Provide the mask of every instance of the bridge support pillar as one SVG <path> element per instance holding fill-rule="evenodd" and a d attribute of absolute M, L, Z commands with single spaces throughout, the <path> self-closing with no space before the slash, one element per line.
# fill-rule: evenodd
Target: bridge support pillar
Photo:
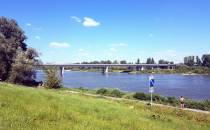
<path fill-rule="evenodd" d="M 63 77 L 64 73 L 64 67 L 60 67 L 59 70 L 60 77 Z"/>
<path fill-rule="evenodd" d="M 174 70 L 176 68 L 173 66 L 171 66 L 171 69 Z"/>
<path fill-rule="evenodd" d="M 170 69 L 172 67 L 168 66 L 167 69 Z"/>
<path fill-rule="evenodd" d="M 141 71 L 145 70 L 144 69 L 143 65 L 141 68 Z"/>
<path fill-rule="evenodd" d="M 108 73 L 108 71 L 109 67 L 107 66 L 103 68 L 103 73 Z"/>

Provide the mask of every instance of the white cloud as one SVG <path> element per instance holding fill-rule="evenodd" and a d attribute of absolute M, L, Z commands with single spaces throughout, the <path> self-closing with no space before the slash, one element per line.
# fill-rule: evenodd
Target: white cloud
<path fill-rule="evenodd" d="M 89 17 L 84 17 L 83 26 L 88 27 L 96 27 L 100 25 L 100 23 Z"/>
<path fill-rule="evenodd" d="M 55 48 L 66 48 L 70 47 L 70 44 L 69 44 L 65 42 L 51 42 L 50 45 L 50 47 Z"/>
<path fill-rule="evenodd" d="M 88 17 L 84 17 L 83 20 L 76 16 L 71 16 L 71 20 L 72 19 L 77 22 L 80 23 L 82 23 L 83 26 L 88 27 L 96 27 L 100 25 L 101 24 L 92 18 Z"/>
<path fill-rule="evenodd" d="M 35 36 L 35 39 L 40 40 L 41 39 L 40 36 Z"/>
<path fill-rule="evenodd" d="M 79 17 L 75 16 L 71 16 L 71 19 L 75 20 L 76 22 L 81 23 L 82 21 Z"/>
<path fill-rule="evenodd" d="M 118 43 L 114 44 L 110 44 L 110 46 L 115 47 L 124 47 L 129 46 L 127 44 L 123 43 Z"/>
<path fill-rule="evenodd" d="M 31 26 L 33 24 L 29 23 L 26 23 L 26 26 Z"/>
<path fill-rule="evenodd" d="M 115 48 L 110 48 L 109 50 L 112 52 L 117 52 L 117 49 Z"/>

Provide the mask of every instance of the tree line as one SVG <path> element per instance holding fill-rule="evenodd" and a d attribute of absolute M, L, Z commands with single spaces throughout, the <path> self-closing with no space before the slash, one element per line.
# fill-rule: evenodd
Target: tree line
<path fill-rule="evenodd" d="M 203 54 L 201 58 L 198 57 L 200 56 L 190 56 L 184 57 L 184 64 L 188 66 L 201 66 L 210 68 L 210 54 Z"/>
<path fill-rule="evenodd" d="M 119 61 L 115 60 L 113 61 L 109 60 L 95 61 L 89 61 L 91 62 L 84 61 L 80 63 L 77 62 L 76 64 L 157 64 L 157 63 L 160 64 L 174 64 L 174 63 L 173 61 L 169 61 L 161 59 L 156 63 L 157 62 L 155 62 L 154 58 L 149 58 L 151 57 L 147 58 L 146 62 L 140 62 L 140 61 L 139 57 L 136 62 L 129 62 L 125 60 L 121 60 Z"/>

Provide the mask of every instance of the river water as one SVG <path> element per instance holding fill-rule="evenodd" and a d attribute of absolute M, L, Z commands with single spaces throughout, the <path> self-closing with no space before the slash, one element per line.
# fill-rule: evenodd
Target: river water
<path fill-rule="evenodd" d="M 113 73 L 103 74 L 99 72 L 89 72 L 69 71 L 65 71 L 64 76 L 62 80 L 62 84 L 66 87 L 76 88 L 80 87 L 89 88 L 87 89 L 109 88 L 116 88 L 122 90 L 120 91 L 133 92 L 143 92 L 148 93 L 148 78 L 151 74 L 137 74 L 117 73 Z M 182 95 L 183 96 L 187 98 L 199 100 L 210 99 L 210 76 L 206 75 L 191 75 L 171 74 L 152 74 L 155 78 L 155 89 L 154 93 L 159 94 L 165 96 L 173 96 L 178 97 Z M 44 80 L 45 75 L 43 72 L 39 71 L 37 73 L 37 80 L 39 81 Z"/>

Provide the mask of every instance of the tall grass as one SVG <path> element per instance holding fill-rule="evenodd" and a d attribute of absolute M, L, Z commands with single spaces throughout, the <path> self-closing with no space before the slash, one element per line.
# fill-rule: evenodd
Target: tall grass
<path fill-rule="evenodd" d="M 165 108 L 161 107 L 151 107 L 141 103 L 125 101 L 116 101 L 99 98 L 89 97 L 84 95 L 72 94 L 69 93 L 65 90 L 56 90 L 40 89 L 30 88 L 8 84 L 0 83 L 0 130 L 17 129 L 45 129 L 56 130 L 60 129 L 83 130 L 153 130 L 210 130 L 210 116 L 206 114 L 187 112 L 176 109 Z"/>

